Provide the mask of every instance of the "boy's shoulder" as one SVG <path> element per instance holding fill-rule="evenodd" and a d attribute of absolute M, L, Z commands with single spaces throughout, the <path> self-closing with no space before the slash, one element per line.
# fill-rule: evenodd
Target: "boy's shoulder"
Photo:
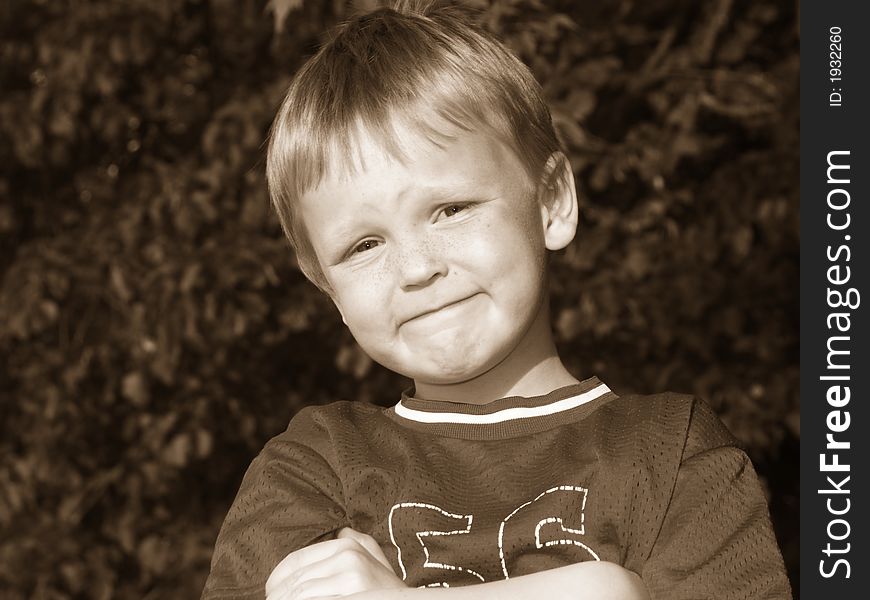
<path fill-rule="evenodd" d="M 380 420 L 386 408 L 364 401 L 337 400 L 330 403 L 318 405 L 309 405 L 302 408 L 292 417 L 286 430 L 272 439 L 287 441 L 310 435 L 318 436 L 329 435 L 330 432 L 359 430 L 374 420 Z"/>
<path fill-rule="evenodd" d="M 704 451 L 716 448 L 740 445 L 707 401 L 695 395 L 670 392 L 653 394 L 630 394 L 617 397 L 600 408 L 596 417 L 607 423 L 610 432 L 632 437 L 638 444 L 665 444 L 669 443 L 682 445 L 682 455 L 685 459 Z"/>
<path fill-rule="evenodd" d="M 291 421 L 311 422 L 321 424 L 325 424 L 337 420 L 373 418 L 387 410 L 383 407 L 363 400 L 336 400 L 327 404 L 305 406 L 297 412 Z"/>
<path fill-rule="evenodd" d="M 292 417 L 286 429 L 276 435 L 267 442 L 260 454 L 268 454 L 274 451 L 284 454 L 289 449 L 307 447 L 324 453 L 339 440 L 364 439 L 370 431 L 376 430 L 389 421 L 382 416 L 386 408 L 364 401 L 338 400 L 327 404 L 309 405 L 302 408 Z"/>

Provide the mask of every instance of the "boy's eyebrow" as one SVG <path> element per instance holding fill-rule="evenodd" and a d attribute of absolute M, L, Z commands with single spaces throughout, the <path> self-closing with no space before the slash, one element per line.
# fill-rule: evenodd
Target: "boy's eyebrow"
<path fill-rule="evenodd" d="M 343 251 L 345 246 L 350 238 L 358 234 L 359 224 L 345 221 L 337 223 L 335 227 L 330 233 L 326 246 L 330 253 L 335 253 Z"/>
<path fill-rule="evenodd" d="M 464 191 L 450 188 L 431 186 L 430 187 L 426 187 L 420 192 L 421 202 L 425 202 L 434 201 L 438 202 L 445 201 L 451 201 L 466 197 L 469 195 Z"/>

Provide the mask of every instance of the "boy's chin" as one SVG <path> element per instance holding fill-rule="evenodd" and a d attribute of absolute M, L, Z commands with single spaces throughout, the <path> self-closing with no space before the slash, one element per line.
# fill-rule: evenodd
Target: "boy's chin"
<path fill-rule="evenodd" d="M 437 355 L 427 354 L 425 359 L 405 362 L 401 367 L 392 369 L 420 384 L 435 386 L 452 386 L 464 384 L 476 379 L 488 372 L 499 362 L 499 357 L 485 354 L 466 353 L 453 351 L 446 351 Z"/>
<path fill-rule="evenodd" d="M 466 364 L 458 364 L 454 363 L 449 366 L 441 367 L 420 368 L 420 364 L 413 368 L 403 369 L 392 369 L 418 383 L 434 386 L 446 386 L 459 385 L 475 379 L 487 371 L 486 367 L 471 368 Z"/>

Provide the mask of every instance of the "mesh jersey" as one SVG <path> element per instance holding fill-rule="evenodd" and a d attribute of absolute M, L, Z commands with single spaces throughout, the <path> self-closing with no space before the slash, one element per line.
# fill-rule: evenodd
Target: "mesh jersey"
<path fill-rule="evenodd" d="M 595 378 L 534 398 L 505 398 L 483 406 L 427 401 L 406 396 L 390 410 L 362 403 L 343 402 L 300 410 L 285 432 L 272 439 L 252 463 L 219 534 L 203 599 L 264 598 L 264 584 L 272 569 L 290 552 L 331 537 L 347 525 L 373 536 L 409 586 L 476 584 L 549 569 L 584 560 L 613 561 L 641 575 L 654 599 L 790 598 L 790 588 L 770 523 L 767 506 L 752 465 L 711 409 L 699 399 L 673 394 L 618 397 Z"/>

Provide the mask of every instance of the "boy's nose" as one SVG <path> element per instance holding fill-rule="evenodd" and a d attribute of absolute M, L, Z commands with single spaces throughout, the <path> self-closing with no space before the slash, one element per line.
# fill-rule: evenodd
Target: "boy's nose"
<path fill-rule="evenodd" d="M 401 289 L 410 289 L 424 287 L 438 278 L 447 275 L 448 269 L 446 262 L 440 252 L 427 242 L 419 240 L 405 247 L 396 258 L 396 269 Z"/>

